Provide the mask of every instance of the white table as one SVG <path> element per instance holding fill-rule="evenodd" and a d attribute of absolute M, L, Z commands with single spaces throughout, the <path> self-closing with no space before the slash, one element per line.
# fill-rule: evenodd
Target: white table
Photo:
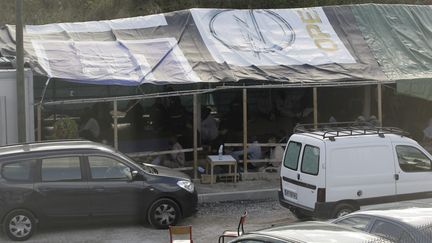
<path fill-rule="evenodd" d="M 237 161 L 230 155 L 221 155 L 223 156 L 215 155 L 209 155 L 208 158 L 207 163 L 208 161 L 206 168 L 208 172 L 208 165 L 210 165 L 211 184 L 213 184 L 213 176 L 214 166 L 224 165 L 228 165 L 229 167 L 229 173 L 225 175 L 229 176 L 233 176 L 234 178 L 234 183 L 236 183 L 237 169 Z M 234 166 L 234 170 L 232 173 L 231 166 Z"/>

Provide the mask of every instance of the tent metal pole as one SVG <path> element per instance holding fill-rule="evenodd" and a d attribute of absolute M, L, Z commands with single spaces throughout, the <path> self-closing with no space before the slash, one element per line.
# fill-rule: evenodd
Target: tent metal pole
<path fill-rule="evenodd" d="M 378 108 L 377 106 L 378 110 L 378 119 L 380 123 L 381 127 L 383 125 L 383 121 L 382 106 L 382 84 L 378 84 L 377 87 L 377 100 Z"/>
<path fill-rule="evenodd" d="M 198 103 L 197 94 L 193 94 L 193 161 L 194 175 L 194 179 L 197 179 L 198 177 L 197 171 L 198 161 L 198 148 L 197 150 L 198 144 L 198 136 L 197 138 L 198 130 Z"/>
<path fill-rule="evenodd" d="M 23 0 L 16 0 L 15 3 L 16 26 L 15 30 L 16 48 L 16 78 L 17 110 L 17 114 L 18 142 L 22 143 L 27 141 L 26 120 L 26 106 L 24 97 L 26 97 L 25 90 L 24 64 L 24 50 L 23 43 L 24 39 L 23 34 L 23 15 L 22 17 L 23 9 Z"/>
<path fill-rule="evenodd" d="M 315 86 L 313 89 L 313 114 L 314 124 L 314 128 L 317 128 L 318 120 L 318 106 L 317 99 L 318 101 L 317 97 L 318 93 L 317 95 L 317 89 Z"/>
<path fill-rule="evenodd" d="M 363 111 L 363 115 L 367 120 L 371 115 L 371 86 L 367 85 L 365 86 L 364 87 L 364 94 Z"/>
<path fill-rule="evenodd" d="M 114 100 L 113 103 L 114 115 L 113 113 L 114 127 L 114 147 L 117 151 L 118 149 L 118 120 L 117 100 Z"/>
<path fill-rule="evenodd" d="M 37 105 L 37 141 L 42 141 L 42 105 L 41 103 Z"/>
<path fill-rule="evenodd" d="M 248 153 L 247 148 L 247 144 L 248 140 L 247 139 L 248 135 L 247 122 L 247 89 L 243 89 L 243 159 L 244 173 L 247 173 L 247 155 Z"/>

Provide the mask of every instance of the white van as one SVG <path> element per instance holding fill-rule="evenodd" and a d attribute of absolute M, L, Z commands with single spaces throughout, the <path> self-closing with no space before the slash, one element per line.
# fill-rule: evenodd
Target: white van
<path fill-rule="evenodd" d="M 432 197 L 432 156 L 415 141 L 405 136 L 404 132 L 398 129 L 386 128 L 334 128 L 297 132 L 290 137 L 286 147 L 281 170 L 281 190 L 279 194 L 279 200 L 282 206 L 289 208 L 298 218 L 313 216 L 319 218 L 336 218 L 360 209 L 361 206 Z"/>

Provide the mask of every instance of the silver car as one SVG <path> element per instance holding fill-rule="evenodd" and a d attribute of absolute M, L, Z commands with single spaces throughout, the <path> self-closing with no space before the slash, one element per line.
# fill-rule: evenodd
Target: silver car
<path fill-rule="evenodd" d="M 230 242 L 231 243 L 307 243 L 322 243 L 326 242 L 337 243 L 382 243 L 393 242 L 388 240 L 353 229 L 349 227 L 340 226 L 325 222 L 310 221 L 312 222 L 295 223 L 287 226 L 275 227 L 248 233 L 241 236 Z"/>
<path fill-rule="evenodd" d="M 340 218 L 333 220 L 332 223 L 340 225 L 347 226 L 373 234 L 399 243 L 427 243 L 432 242 L 432 208 L 406 208 L 405 209 L 371 210 L 355 212 Z"/>

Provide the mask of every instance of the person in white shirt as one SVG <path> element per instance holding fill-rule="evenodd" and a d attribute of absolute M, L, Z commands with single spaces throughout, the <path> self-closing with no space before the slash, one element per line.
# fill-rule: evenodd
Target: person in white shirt
<path fill-rule="evenodd" d="M 255 160 L 262 159 L 262 154 L 261 147 L 257 144 L 259 143 L 256 137 L 253 137 L 252 140 L 253 141 L 252 143 L 247 149 L 248 160 Z M 243 159 L 243 150 L 238 150 L 240 151 L 235 151 L 230 154 L 238 161 L 241 159 Z M 250 167 L 253 169 L 259 166 L 261 164 L 259 163 L 248 163 L 249 167 Z"/>
<path fill-rule="evenodd" d="M 218 126 L 217 122 L 213 116 L 211 114 L 211 110 L 207 107 L 202 110 L 202 114 L 201 115 L 203 119 L 201 122 L 201 137 L 202 141 L 205 145 L 210 143 L 218 137 Z"/>
<path fill-rule="evenodd" d="M 100 128 L 99 124 L 96 119 L 92 117 L 92 113 L 90 109 L 86 108 L 84 112 L 84 114 L 81 118 L 81 125 L 79 131 L 80 136 L 84 138 L 89 140 L 96 141 L 99 139 L 100 133 Z"/>
<path fill-rule="evenodd" d="M 184 167 L 185 163 L 185 157 L 184 152 L 181 152 L 177 150 L 182 150 L 183 148 L 178 141 L 176 137 L 173 137 L 169 139 L 168 143 L 173 151 L 172 153 L 165 155 L 161 155 L 157 157 L 151 162 L 152 164 L 165 166 L 171 168 L 175 168 Z"/>
<path fill-rule="evenodd" d="M 424 139 L 423 137 L 424 142 L 428 143 L 432 143 L 432 118 L 431 118 L 428 123 L 428 125 L 423 131 Z"/>

